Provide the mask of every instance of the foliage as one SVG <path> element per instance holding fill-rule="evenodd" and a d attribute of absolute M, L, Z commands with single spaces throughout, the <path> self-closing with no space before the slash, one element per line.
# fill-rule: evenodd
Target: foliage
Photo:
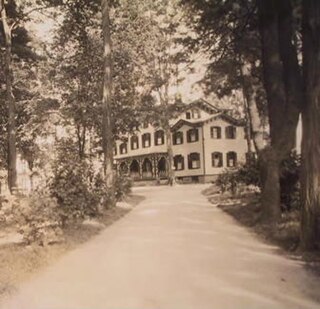
<path fill-rule="evenodd" d="M 49 182 L 50 193 L 57 201 L 61 218 L 63 225 L 70 221 L 81 220 L 88 216 L 92 216 L 97 214 L 100 197 L 97 193 L 101 193 L 96 187 L 95 181 L 96 181 L 92 166 L 92 165 L 84 160 L 79 159 L 73 150 L 72 141 L 71 140 L 61 143 L 58 155 L 53 165 L 53 175 Z M 101 182 L 98 176 L 97 185 L 100 186 Z"/>
<path fill-rule="evenodd" d="M 281 197 L 281 201 L 283 210 L 290 210 L 300 208 L 300 176 L 301 160 L 301 156 L 296 153 L 297 152 L 292 152 L 288 158 L 282 161 L 280 172 L 281 172 L 280 179 Z"/>
<path fill-rule="evenodd" d="M 224 169 L 226 170 L 217 177 L 216 183 L 222 192 L 230 191 L 234 194 L 241 186 L 251 186 L 256 188 L 260 188 L 260 174 L 257 162 L 253 161 L 248 164 L 242 165 L 236 168 L 232 168 Z"/>
<path fill-rule="evenodd" d="M 63 239 L 63 234 L 57 201 L 53 198 L 52 198 L 47 190 L 34 192 L 32 196 L 29 198 L 22 199 L 19 205 L 20 218 L 22 218 L 20 225 L 20 231 L 23 235 L 24 241 L 29 244 L 34 243 L 45 246 L 46 245 L 62 241 Z"/>
<path fill-rule="evenodd" d="M 283 211 L 295 209 L 299 208 L 300 202 L 300 175 L 301 157 L 296 152 L 292 152 L 286 159 L 282 161 L 280 168 L 281 203 Z M 232 168 L 226 169 L 223 173 L 219 175 L 216 181 L 216 184 L 222 192 L 228 191 L 234 193 L 242 186 L 252 186 L 261 189 L 261 184 L 259 162 L 255 161 L 251 161 L 249 164 L 242 165 L 237 168 Z"/>
<path fill-rule="evenodd" d="M 131 193 L 132 181 L 130 177 L 122 176 L 123 175 L 118 175 L 115 179 L 115 195 L 117 200 L 119 201 L 121 200 L 130 193 Z"/>

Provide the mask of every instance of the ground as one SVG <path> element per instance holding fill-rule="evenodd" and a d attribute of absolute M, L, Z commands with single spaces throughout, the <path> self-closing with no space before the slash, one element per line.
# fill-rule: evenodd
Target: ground
<path fill-rule="evenodd" d="M 174 187 L 152 187 L 136 188 L 134 192 L 147 198 L 124 217 L 91 240 L 64 256 L 60 260 L 20 286 L 19 291 L 3 304 L 3 309 L 31 309 L 138 308 L 185 308 L 220 308 L 267 309 L 278 308 L 319 308 L 320 304 L 317 299 L 320 279 L 305 269 L 304 264 L 285 255 L 278 249 L 262 242 L 247 229 L 237 224 L 232 218 L 209 202 L 201 193 L 206 186 L 200 185 L 178 185 Z"/>

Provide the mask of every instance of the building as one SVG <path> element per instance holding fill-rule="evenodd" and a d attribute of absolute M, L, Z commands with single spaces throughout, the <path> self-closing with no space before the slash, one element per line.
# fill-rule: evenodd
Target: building
<path fill-rule="evenodd" d="M 206 182 L 211 181 L 227 167 L 233 167 L 246 160 L 247 145 L 244 122 L 236 119 L 228 115 L 225 111 L 218 108 L 204 100 L 198 100 L 186 106 L 186 109 L 180 114 L 178 118 L 170 121 L 173 146 L 175 176 L 178 181 L 187 182 Z M 114 152 L 117 171 L 120 174 L 128 175 L 135 181 L 156 180 L 167 179 L 167 159 L 168 157 L 166 139 L 164 130 L 158 127 L 155 127 L 150 124 L 144 124 L 133 134 L 126 136 L 116 142 L 116 146 Z"/>

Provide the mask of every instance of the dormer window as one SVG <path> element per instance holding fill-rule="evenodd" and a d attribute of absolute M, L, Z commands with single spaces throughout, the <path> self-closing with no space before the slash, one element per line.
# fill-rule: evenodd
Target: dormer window
<path fill-rule="evenodd" d="M 193 109 L 192 112 L 192 117 L 193 119 L 197 119 L 201 118 L 200 111 L 197 109 Z"/>
<path fill-rule="evenodd" d="M 157 131 L 156 131 L 154 135 L 155 141 L 155 145 L 163 145 L 164 143 L 164 132 L 163 130 L 159 130 Z"/>
<path fill-rule="evenodd" d="M 191 129 L 187 131 L 187 141 L 188 143 L 197 142 L 199 140 L 199 136 L 198 129 L 194 129 L 196 128 L 192 129 Z"/>
<path fill-rule="evenodd" d="M 173 143 L 174 145 L 178 145 L 183 144 L 183 132 L 179 132 L 181 131 L 173 133 Z"/>
<path fill-rule="evenodd" d="M 186 112 L 186 119 L 191 119 L 191 112 Z"/>
<path fill-rule="evenodd" d="M 131 149 L 134 150 L 138 149 L 139 147 L 139 141 L 137 136 L 132 136 L 131 139 Z"/>

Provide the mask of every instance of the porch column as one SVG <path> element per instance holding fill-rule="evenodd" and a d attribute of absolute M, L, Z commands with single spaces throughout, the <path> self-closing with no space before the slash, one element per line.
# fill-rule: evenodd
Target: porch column
<path fill-rule="evenodd" d="M 142 176 L 142 171 L 143 159 L 138 159 L 139 167 L 139 171 L 140 179 L 142 179 L 143 175 Z"/>

